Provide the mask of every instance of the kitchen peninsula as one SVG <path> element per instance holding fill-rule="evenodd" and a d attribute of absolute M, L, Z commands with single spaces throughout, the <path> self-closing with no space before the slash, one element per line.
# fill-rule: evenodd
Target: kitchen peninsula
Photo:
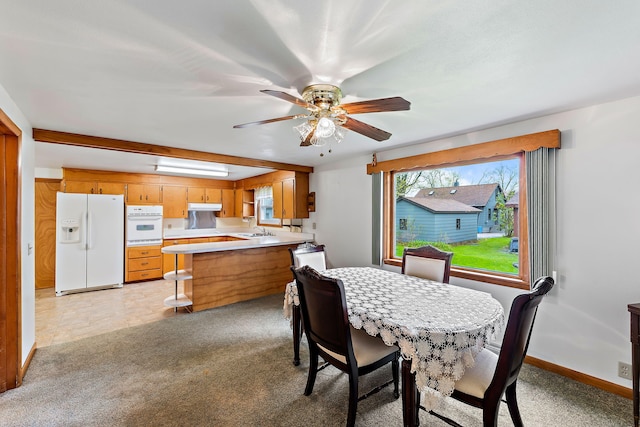
<path fill-rule="evenodd" d="M 166 246 L 161 249 L 164 254 L 184 255 L 184 270 L 193 278 L 184 281 L 184 294 L 192 303 L 192 311 L 198 311 L 261 297 L 272 294 L 284 292 L 286 285 L 291 279 L 289 248 L 295 248 L 298 244 L 313 241 L 313 234 L 282 232 L 272 236 L 263 236 L 252 233 L 220 233 L 218 237 L 231 239 L 224 241 Z"/>

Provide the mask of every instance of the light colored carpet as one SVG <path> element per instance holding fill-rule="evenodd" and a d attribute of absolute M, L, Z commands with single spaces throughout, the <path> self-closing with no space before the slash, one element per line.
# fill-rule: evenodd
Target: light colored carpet
<path fill-rule="evenodd" d="M 21 387 L 0 395 L 0 426 L 342 426 L 346 421 L 348 389 L 346 376 L 331 367 L 320 372 L 312 396 L 303 396 L 307 376 L 308 358 L 305 339 L 302 344 L 301 366 L 293 366 L 290 324 L 282 316 L 282 296 L 276 295 L 256 300 L 155 322 L 63 344 L 49 346 L 37 351 Z M 518 395 L 524 423 L 528 426 L 630 426 L 633 422 L 631 401 L 526 365 L 520 376 Z M 359 403 L 356 424 L 360 426 L 402 426 L 401 399 L 393 400 L 391 387 Z M 448 398 L 438 411 L 465 426 L 481 426 L 481 412 Z M 390 366 L 360 379 L 362 393 L 390 377 Z M 421 426 L 446 426 L 444 422 L 421 411 Z M 499 426 L 512 426 L 506 405 L 501 405 Z"/>

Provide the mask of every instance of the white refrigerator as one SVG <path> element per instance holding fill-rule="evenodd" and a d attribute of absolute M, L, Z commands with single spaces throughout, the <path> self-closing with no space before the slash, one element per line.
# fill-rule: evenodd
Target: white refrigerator
<path fill-rule="evenodd" d="M 55 290 L 58 296 L 68 293 L 104 287 L 122 287 L 124 274 L 124 195 L 78 194 L 57 192 L 56 213 L 56 245 Z"/>

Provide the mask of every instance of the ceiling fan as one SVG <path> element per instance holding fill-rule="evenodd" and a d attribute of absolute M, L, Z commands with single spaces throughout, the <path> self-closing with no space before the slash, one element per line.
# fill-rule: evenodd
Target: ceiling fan
<path fill-rule="evenodd" d="M 300 134 L 301 146 L 322 145 L 332 137 L 339 142 L 344 137 L 341 128 L 348 129 L 378 141 L 387 140 L 392 134 L 352 118 L 349 114 L 354 114 L 406 110 L 410 110 L 410 102 L 400 97 L 392 97 L 344 104 L 340 104 L 342 93 L 339 87 L 327 84 L 315 84 L 306 87 L 303 91 L 301 99 L 281 91 L 271 90 L 261 90 L 260 92 L 285 100 L 306 109 L 307 113 L 288 116 L 236 125 L 233 128 L 239 128 L 293 119 L 307 119 L 303 124 L 294 127 Z"/>

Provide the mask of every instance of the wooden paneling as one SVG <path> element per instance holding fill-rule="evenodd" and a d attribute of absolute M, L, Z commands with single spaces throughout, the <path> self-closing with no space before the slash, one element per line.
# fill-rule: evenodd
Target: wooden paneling
<path fill-rule="evenodd" d="M 497 156 L 509 156 L 526 151 L 533 151 L 541 147 L 554 148 L 560 148 L 560 130 L 554 130 L 514 137 L 471 145 L 435 152 L 428 153 L 397 159 L 367 164 L 367 173 L 408 171 L 428 167 L 434 167 L 445 164 L 449 166 L 474 163 L 481 159 L 495 158 Z"/>
<path fill-rule="evenodd" d="M 264 160 L 217 154 L 192 150 L 148 144 L 144 143 L 100 137 L 41 129 L 33 129 L 33 137 L 36 141 L 103 149 L 134 153 L 154 155 L 166 157 L 204 161 L 216 163 L 230 164 L 242 166 L 261 167 L 272 169 L 298 171 L 309 173 L 314 172 L 312 167 L 275 162 Z"/>
<path fill-rule="evenodd" d="M 185 294 L 193 303 L 193 310 L 197 311 L 284 292 L 285 286 L 291 279 L 289 247 L 294 248 L 298 245 L 284 245 L 280 246 L 247 249 L 243 250 L 223 251 L 185 255 L 185 268 L 191 268 L 193 279 L 185 281 Z"/>
<path fill-rule="evenodd" d="M 35 186 L 35 285 L 36 289 L 55 288 L 56 215 L 56 194 L 60 187 L 60 180 L 50 180 L 36 179 Z"/>
<path fill-rule="evenodd" d="M 0 109 L 0 393 L 18 386 L 22 383 L 22 377 L 25 370 L 22 366 L 21 302 L 22 298 L 21 293 L 22 286 L 20 273 L 21 259 L 20 253 L 21 243 L 19 207 L 21 178 L 19 164 L 21 131 L 4 112 Z"/>

